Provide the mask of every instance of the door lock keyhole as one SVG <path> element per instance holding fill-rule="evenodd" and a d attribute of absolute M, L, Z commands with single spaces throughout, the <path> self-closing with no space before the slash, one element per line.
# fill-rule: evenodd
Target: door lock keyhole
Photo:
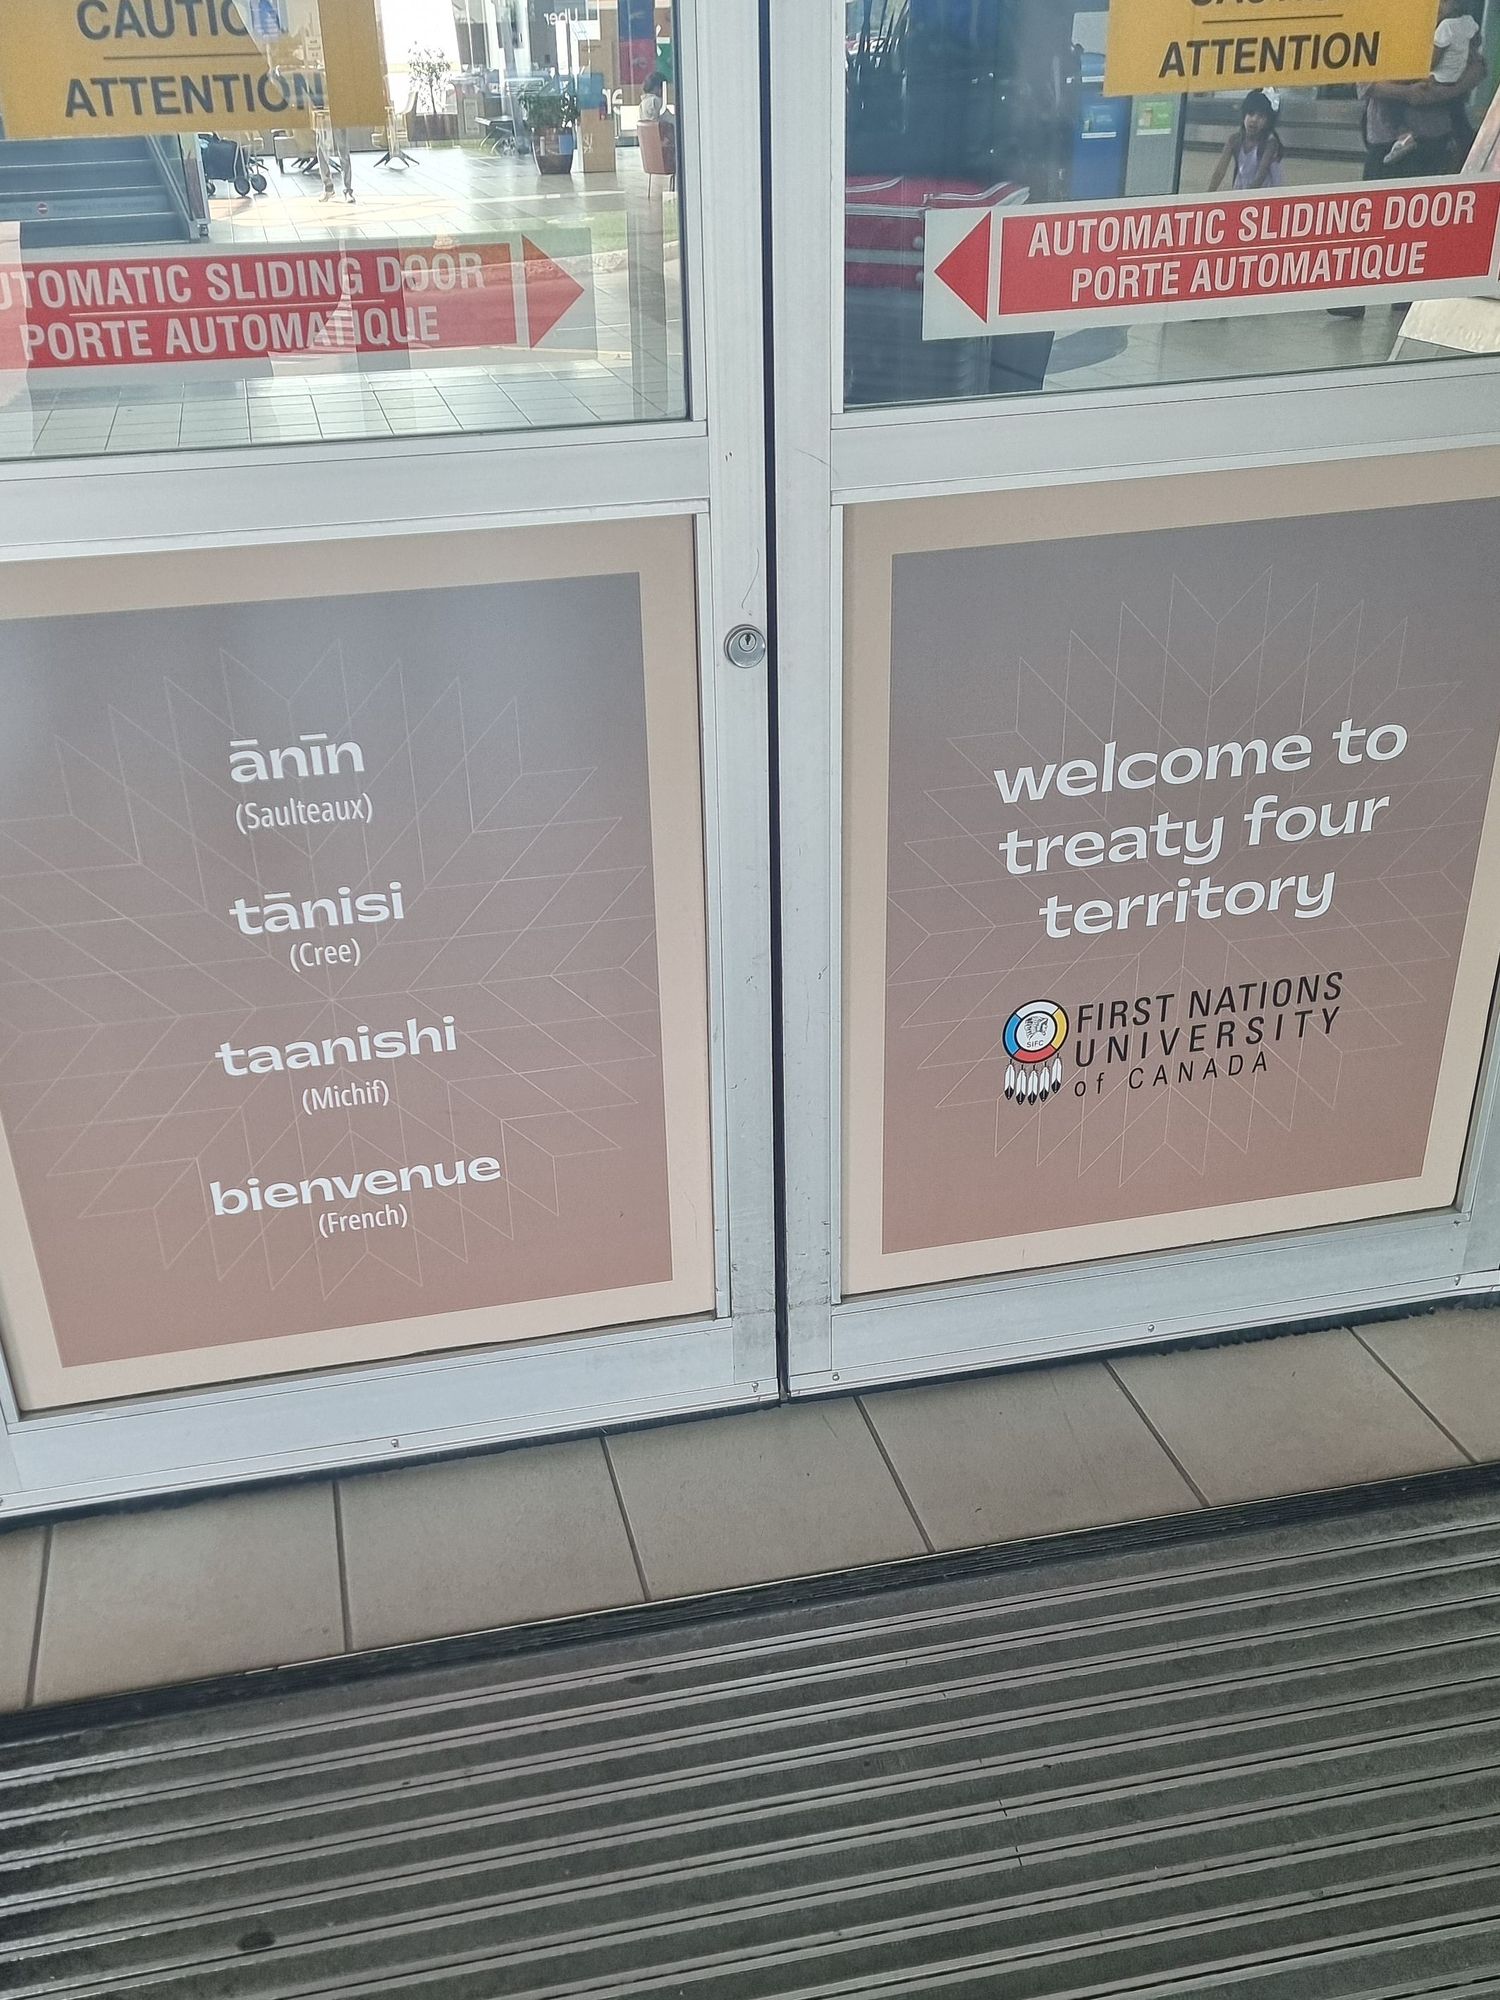
<path fill-rule="evenodd" d="M 732 665 L 743 668 L 750 668 L 760 665 L 767 656 L 767 641 L 764 632 L 754 624 L 742 623 L 731 629 L 724 641 L 725 656 Z"/>

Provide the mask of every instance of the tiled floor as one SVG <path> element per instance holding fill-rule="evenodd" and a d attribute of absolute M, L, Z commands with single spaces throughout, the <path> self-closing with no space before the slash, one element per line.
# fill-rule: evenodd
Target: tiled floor
<path fill-rule="evenodd" d="M 1317 1484 L 1333 1487 L 1465 1463 L 1465 1454 L 1353 1332 L 1329 1331 L 1315 1337 L 1155 1356 L 1124 1357 L 1113 1365 L 1116 1378 L 1209 1506 L 1230 1504 L 1308 1484 L 1309 1468 L 1317 1467 Z M 1437 1353 L 1446 1337 L 1430 1322 L 1426 1340 Z"/>
<path fill-rule="evenodd" d="M 0 458 L 50 457 L 566 426 L 651 420 L 685 413 L 685 383 L 676 199 L 668 192 L 649 199 L 637 157 L 627 150 L 615 175 L 542 178 L 529 160 L 453 148 L 418 151 L 408 169 L 379 169 L 370 156 L 356 156 L 356 203 L 322 203 L 319 179 L 269 168 L 266 196 L 213 201 L 212 244 L 228 249 L 347 244 L 354 248 L 459 239 L 478 242 L 523 232 L 593 284 L 593 338 L 576 346 L 499 350 L 482 358 L 412 367 L 399 357 L 342 357 L 252 363 L 248 376 L 216 363 L 175 371 L 154 367 L 34 371 L 26 378 L 0 377 Z M 629 257 L 657 265 L 631 295 Z"/>
<path fill-rule="evenodd" d="M 652 1598 L 677 1596 L 917 1554 L 925 1547 L 920 1528 L 870 1432 L 856 1398 L 793 1405 L 775 1412 L 770 1423 L 754 1413 L 624 1435 L 608 1441 L 625 1515 L 632 1528 L 647 1591 Z"/>
<path fill-rule="evenodd" d="M 332 1487 L 307 1486 L 227 1496 L 146 1516 L 116 1515 L 52 1531 L 47 1556 L 44 1600 L 36 1637 L 35 1679 L 41 1700 L 63 1700 L 97 1691 L 102 1681 L 145 1685 L 324 1656 L 343 1646 L 339 1568 Z"/>
<path fill-rule="evenodd" d="M 602 1440 L 590 1439 L 548 1446 L 544 1465 L 523 1451 L 343 1481 L 338 1490 L 350 1643 L 360 1649 L 418 1639 L 437 1632 L 528 1621 L 642 1600 L 644 1594 Z"/>
<path fill-rule="evenodd" d="M 1339 319 L 1324 312 L 1292 312 L 1136 325 L 1098 360 L 1067 367 L 1070 335 L 1059 338 L 1044 386 L 1050 391 L 1138 386 L 1164 382 L 1188 382 L 1383 363 L 1392 359 L 1403 318 L 1402 311 L 1375 306 L 1360 320 Z M 1408 342 L 1399 358 L 1415 361 L 1446 353 Z M 1087 340 L 1100 343 L 1100 333 L 1090 328 Z"/>
<path fill-rule="evenodd" d="M 1500 1307 L 1176 1353 L 1136 1354 L 523 1448 L 423 1468 L 368 1474 L 0 1533 L 0 1707 L 38 1704 L 918 1555 L 1445 1468 L 1500 1457 Z"/>
<path fill-rule="evenodd" d="M 33 1664 L 34 1642 L 43 1573 L 43 1558 L 47 1537 L 44 1530 L 25 1530 L 0 1537 L 0 1705 L 9 1710 L 24 1705 Z"/>
<path fill-rule="evenodd" d="M 1075 1365 L 866 1396 L 863 1405 L 933 1549 L 948 1549 L 1192 1509 L 1201 1498 L 1134 1409 L 1107 1365 L 1085 1361 Z"/>

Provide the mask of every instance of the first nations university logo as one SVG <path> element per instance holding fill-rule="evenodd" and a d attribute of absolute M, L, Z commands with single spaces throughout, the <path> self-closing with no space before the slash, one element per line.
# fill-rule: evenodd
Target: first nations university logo
<path fill-rule="evenodd" d="M 1070 1029 L 1066 1011 L 1051 1000 L 1034 1000 L 1016 1008 L 1005 1025 L 1003 1039 L 1008 1061 L 1005 1076 L 1005 1099 L 1023 1105 L 1043 1102 L 1060 1089 L 1062 1076 L 1061 1052 Z"/>

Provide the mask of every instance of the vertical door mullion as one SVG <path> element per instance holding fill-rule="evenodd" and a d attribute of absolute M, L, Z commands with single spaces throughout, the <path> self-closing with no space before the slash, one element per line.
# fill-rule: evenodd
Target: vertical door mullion
<path fill-rule="evenodd" d="M 841 278 L 842 0 L 819 7 L 802 0 L 769 0 L 773 209 L 771 269 L 774 302 L 780 828 L 787 1334 L 791 1373 L 829 1368 L 830 1306 L 837 1285 L 839 816 L 841 645 L 830 465 Z"/>
<path fill-rule="evenodd" d="M 776 1280 L 771 1025 L 768 666 L 733 667 L 724 654 L 724 637 L 739 622 L 767 628 L 770 594 L 766 558 L 765 349 L 763 335 L 763 164 L 756 84 L 762 61 L 757 0 L 700 0 L 682 10 L 682 104 L 687 108 L 682 189 L 693 327 L 701 329 L 692 378 L 710 429 L 709 509 L 698 530 L 702 569 L 705 787 L 712 792 L 710 877 L 719 888 L 710 929 L 711 983 L 719 995 L 723 1126 L 719 1155 L 727 1176 L 729 1215 L 728 1301 L 737 1322 L 737 1370 L 747 1378 L 774 1379 Z"/>

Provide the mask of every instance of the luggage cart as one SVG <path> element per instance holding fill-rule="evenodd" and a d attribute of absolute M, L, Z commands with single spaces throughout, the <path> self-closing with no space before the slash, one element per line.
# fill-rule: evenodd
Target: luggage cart
<path fill-rule="evenodd" d="M 242 141 L 224 138 L 218 135 L 202 135 L 198 142 L 208 196 L 214 196 L 220 181 L 230 182 L 241 197 L 264 194 L 269 186 L 260 160 L 252 154 Z"/>

